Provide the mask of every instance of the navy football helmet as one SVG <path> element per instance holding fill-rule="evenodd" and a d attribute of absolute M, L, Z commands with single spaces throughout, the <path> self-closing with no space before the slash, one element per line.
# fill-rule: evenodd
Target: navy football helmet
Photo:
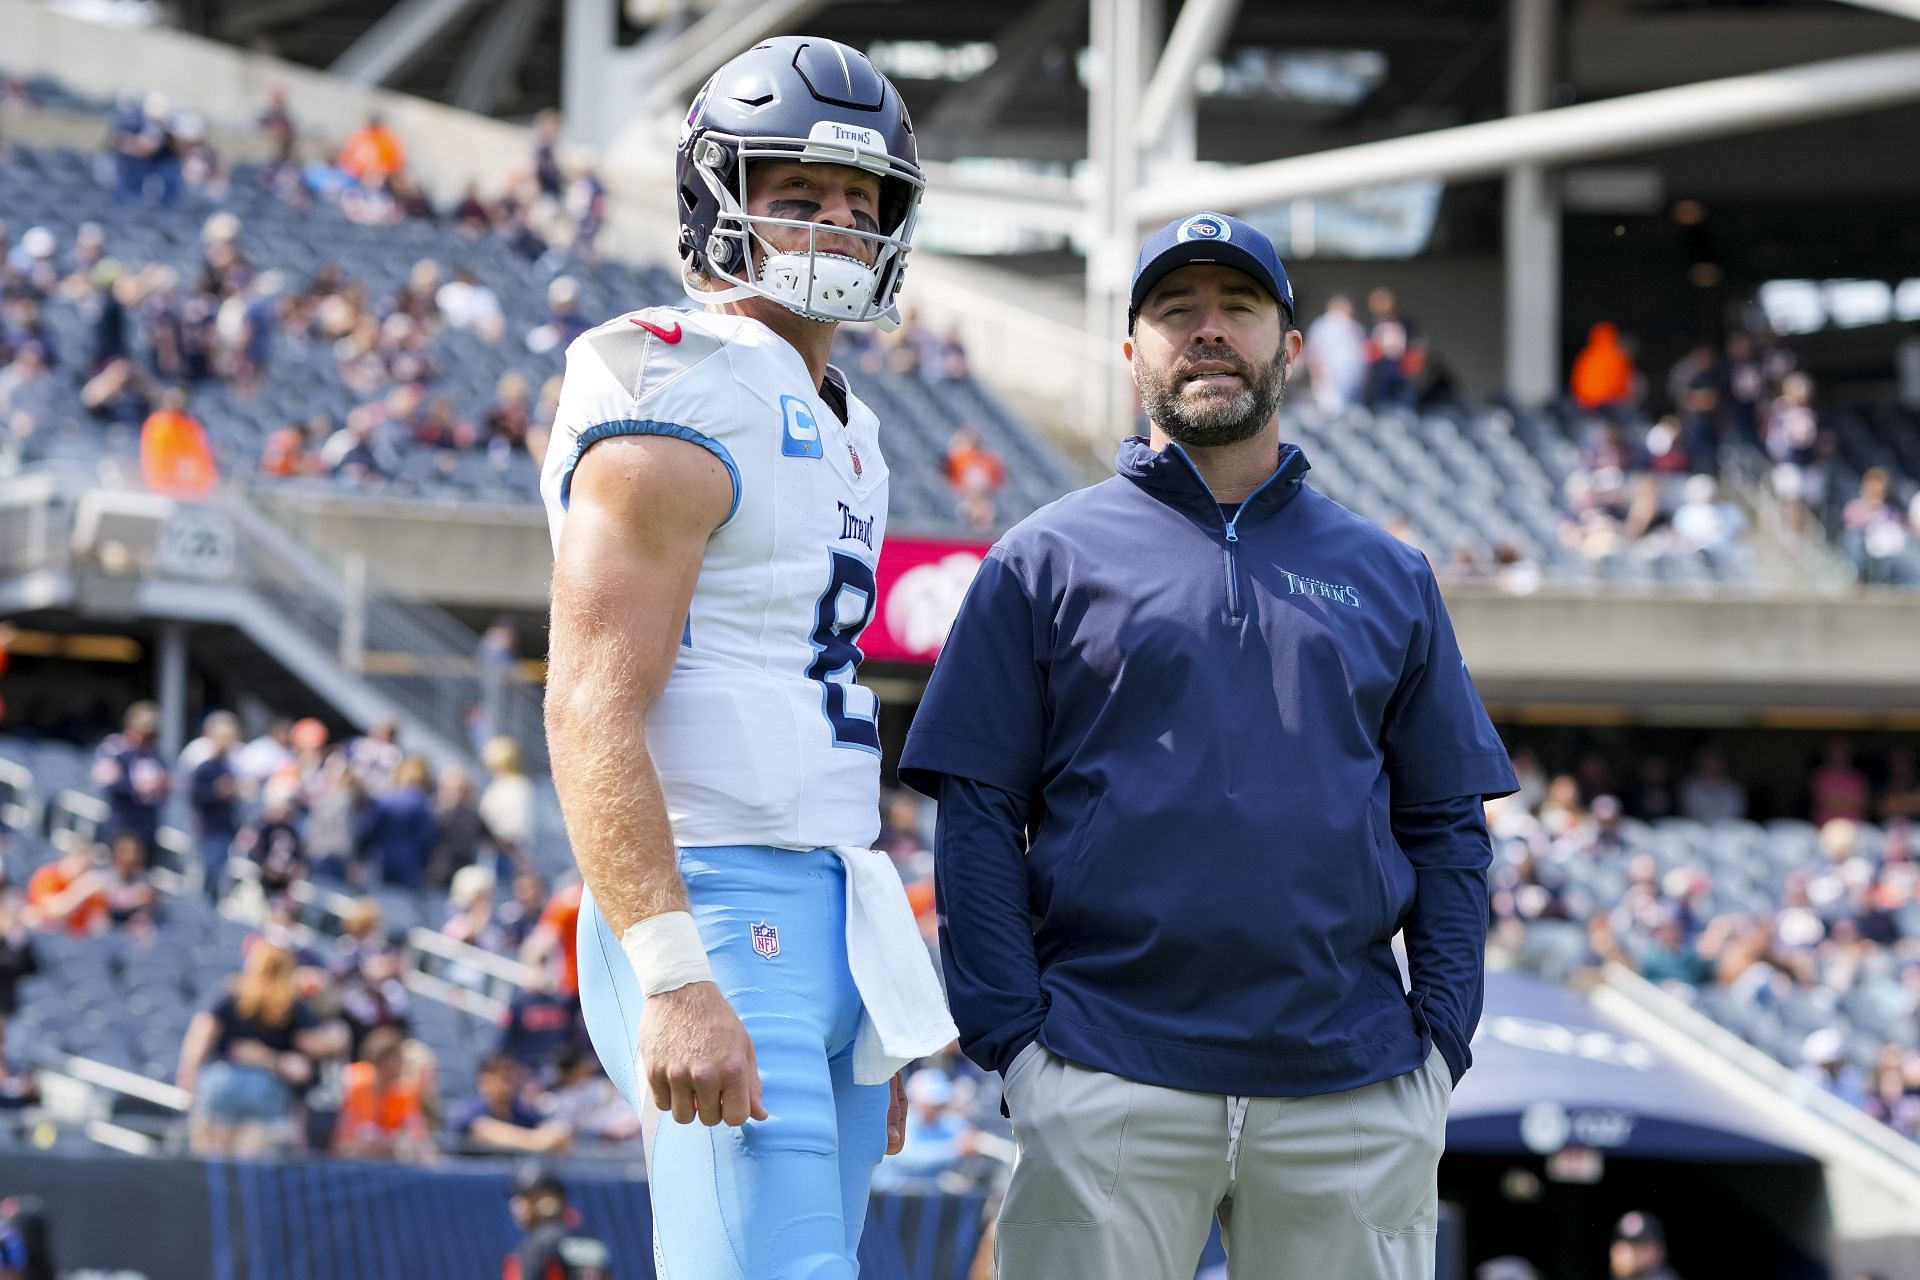
<path fill-rule="evenodd" d="M 687 294 L 701 304 L 760 295 L 809 318 L 826 321 L 898 320 L 895 306 L 924 188 L 911 120 L 896 87 L 857 50 L 822 38 L 791 36 L 770 39 L 735 57 L 716 72 L 696 96 L 680 134 L 676 169 L 681 256 L 688 270 L 731 287 L 714 290 L 686 281 Z M 744 210 L 747 168 L 756 161 L 793 160 L 855 166 L 879 177 L 878 231 L 823 227 L 801 220 L 751 215 Z M 816 248 L 822 231 L 876 243 L 874 263 Z M 810 231 L 805 251 L 779 252 L 755 228 L 767 226 L 803 228 Z"/>

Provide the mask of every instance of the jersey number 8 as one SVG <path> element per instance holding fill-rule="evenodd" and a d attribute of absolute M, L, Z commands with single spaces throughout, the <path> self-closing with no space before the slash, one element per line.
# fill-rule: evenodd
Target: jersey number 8
<path fill-rule="evenodd" d="M 881 753 L 877 719 L 848 712 L 846 695 L 864 655 L 854 641 L 872 618 L 878 593 L 874 571 L 865 561 L 843 552 L 832 551 L 830 581 L 817 604 L 815 626 L 810 638 L 816 655 L 804 674 L 823 685 L 823 704 L 835 746 Z"/>

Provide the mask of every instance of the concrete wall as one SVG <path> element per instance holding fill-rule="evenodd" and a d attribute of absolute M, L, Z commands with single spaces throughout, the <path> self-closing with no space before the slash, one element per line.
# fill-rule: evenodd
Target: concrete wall
<path fill-rule="evenodd" d="M 129 89 L 164 92 L 177 106 L 198 112 L 217 124 L 235 125 L 250 120 L 265 106 L 271 88 L 285 87 L 291 110 L 308 142 L 302 157 L 318 159 L 336 146 L 374 110 L 381 111 L 409 147 L 409 170 L 437 199 L 455 198 L 470 179 L 492 190 L 512 171 L 531 168 L 529 133 L 520 127 L 398 93 L 352 85 L 315 70 L 167 29 L 109 27 L 59 14 L 31 0 L 0 0 L 0 66 L 54 77 L 74 91 L 109 98 Z"/>
<path fill-rule="evenodd" d="M 1462 646 L 1483 696 L 1497 708 L 1539 703 L 1590 704 L 1656 716 L 1776 715 L 1775 722 L 1791 723 L 1793 708 L 1844 710 L 1882 715 L 1888 728 L 1920 725 L 1920 594 L 1730 594 L 1672 597 L 1553 592 L 1522 598 L 1462 585 L 1449 588 L 1448 599 Z M 262 504 L 277 520 L 331 553 L 365 554 L 376 575 L 451 608 L 544 613 L 552 565 L 543 514 L 527 508 L 351 502 L 322 498 L 267 497 Z"/>

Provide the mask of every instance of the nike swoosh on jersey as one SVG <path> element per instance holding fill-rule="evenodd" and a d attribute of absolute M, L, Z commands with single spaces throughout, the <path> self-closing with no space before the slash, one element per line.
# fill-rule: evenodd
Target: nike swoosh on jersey
<path fill-rule="evenodd" d="M 672 344 L 680 342 L 682 337 L 682 328 L 678 322 L 674 323 L 670 329 L 661 327 L 650 322 L 633 317 L 629 317 L 631 322 L 643 328 L 666 343 Z"/>

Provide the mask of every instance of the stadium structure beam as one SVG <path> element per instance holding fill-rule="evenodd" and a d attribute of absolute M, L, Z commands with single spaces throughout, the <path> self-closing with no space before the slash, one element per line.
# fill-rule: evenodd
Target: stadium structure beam
<path fill-rule="evenodd" d="M 1014 223 L 1022 227 L 1075 237 L 1085 232 L 1088 205 L 1079 185 L 1070 179 L 1027 175 L 999 182 L 944 162 L 927 162 L 922 165 L 927 177 L 926 213 L 946 218 L 973 218 Z"/>
<path fill-rule="evenodd" d="M 614 57 L 618 26 L 617 0 L 563 0 L 561 91 L 564 128 L 568 140 L 603 146 L 612 138 L 615 110 L 609 98 L 617 92 L 609 72 Z"/>
<path fill-rule="evenodd" d="M 1920 21 L 1920 0 L 1840 0 L 1844 3 L 1913 20 Z"/>
<path fill-rule="evenodd" d="M 330 73 L 356 85 L 384 85 L 404 73 L 410 64 L 452 33 L 453 24 L 471 8 L 476 0 L 402 0 L 357 38 L 328 69 Z"/>
<path fill-rule="evenodd" d="M 1135 121 L 1135 144 L 1145 152 L 1160 147 L 1178 110 L 1192 110 L 1195 76 L 1204 60 L 1214 55 L 1240 9 L 1240 0 L 1185 0 L 1137 110 Z"/>
<path fill-rule="evenodd" d="M 1135 140 L 1134 111 L 1145 81 L 1150 3 L 1156 40 L 1160 8 L 1156 0 L 1090 0 L 1090 31 L 1088 168 L 1092 183 L 1084 224 L 1086 240 L 1087 329 L 1101 349 L 1117 350 L 1125 335 L 1124 314 L 1131 264 L 1138 245 L 1130 197 L 1138 189 L 1142 156 Z M 1130 391 L 1123 372 L 1115 368 L 1092 380 L 1085 418 L 1094 430 L 1130 434 Z"/>
<path fill-rule="evenodd" d="M 1168 176 L 1137 192 L 1132 208 L 1137 223 L 1146 225 L 1201 206 L 1235 212 L 1295 198 L 1414 178 L 1460 180 L 1490 177 L 1527 163 L 1556 165 L 1854 114 L 1920 100 L 1920 46 L 1806 64 L 1450 128 L 1227 170 L 1189 170 Z"/>
<path fill-rule="evenodd" d="M 235 7 L 222 14 L 213 26 L 222 40 L 245 41 L 265 30 L 315 16 L 328 10 L 340 7 L 344 0 L 268 0 L 264 3 L 253 3 Z"/>
<path fill-rule="evenodd" d="M 923 122 L 921 132 L 930 134 L 982 129 L 1000 118 L 1005 109 L 1030 82 L 1033 73 L 1050 44 L 1074 31 L 1087 15 L 1083 0 L 1046 0 L 1027 9 L 994 35 L 995 58 L 992 65 L 954 92 L 947 94 Z"/>
<path fill-rule="evenodd" d="M 1561 212 L 1558 184 L 1542 164 L 1518 164 L 1507 172 L 1504 191 L 1505 387 L 1522 404 L 1538 404 L 1550 399 L 1559 384 L 1562 279 Z M 1555 68 L 1557 0 L 1511 0 L 1508 47 L 1508 110 L 1512 118 L 1548 109 Z"/>
<path fill-rule="evenodd" d="M 546 7 L 547 0 L 500 0 L 481 26 L 454 77 L 451 96 L 456 108 L 491 115 L 507 86 L 523 64 L 530 49 L 530 41 Z"/>
<path fill-rule="evenodd" d="M 829 0 L 723 0 L 708 13 L 646 56 L 623 55 L 622 75 L 639 75 L 645 101 L 661 110 L 689 103 L 695 92 L 724 62 L 770 35 L 788 31 L 826 6 Z"/>

